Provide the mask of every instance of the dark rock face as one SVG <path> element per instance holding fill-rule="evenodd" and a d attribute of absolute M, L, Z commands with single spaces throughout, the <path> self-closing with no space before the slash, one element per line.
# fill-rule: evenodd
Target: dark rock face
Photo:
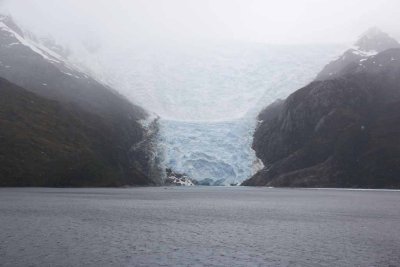
<path fill-rule="evenodd" d="M 80 71 L 61 56 L 26 37 L 21 29 L 9 18 L 0 16 L 0 77 L 35 94 L 29 95 L 25 92 L 24 99 L 35 97 L 45 103 L 46 99 L 55 101 L 60 108 L 51 106 L 50 110 L 56 110 L 68 109 L 57 113 L 64 122 L 59 122 L 69 125 L 64 134 L 56 131 L 53 133 L 63 136 L 77 126 L 76 135 L 82 137 L 79 144 L 88 146 L 87 151 L 92 151 L 92 156 L 105 155 L 110 152 L 109 158 L 106 157 L 106 166 L 112 166 L 108 172 L 113 179 L 107 180 L 107 184 L 93 178 L 89 185 L 94 186 L 133 184 L 156 184 L 161 183 L 161 179 L 157 172 L 155 165 L 155 154 L 152 142 L 157 134 L 157 120 L 147 127 L 142 127 L 141 120 L 148 119 L 148 114 L 140 107 L 134 105 L 112 89 L 100 83 L 86 74 Z M 76 178 L 73 182 L 59 180 L 56 184 L 48 180 L 49 184 L 42 182 L 36 184 L 37 175 L 33 167 L 24 171 L 24 164 L 21 164 L 22 172 L 26 177 L 14 177 L 10 171 L 0 177 L 1 185 L 19 185 L 23 186 L 36 185 L 44 185 L 87 186 L 82 175 L 77 175 L 83 179 L 81 184 Z M 5 115 L 0 119 L 8 121 L 9 128 L 17 131 L 28 130 L 26 139 L 35 138 L 43 132 L 29 132 L 33 124 L 26 120 L 26 128 L 18 128 L 17 122 Z M 60 158 L 58 170 L 62 169 L 61 164 L 67 169 L 74 161 L 78 161 L 80 153 L 69 153 L 64 163 Z M 28 111 L 20 107 L 7 106 L 5 112 L 10 112 L 23 118 L 29 118 Z M 30 147 L 13 147 L 21 153 L 26 150 L 40 149 L 32 143 Z M 14 96 L 7 92 L 12 104 L 15 99 L 15 105 L 22 104 L 18 94 Z M 33 110 L 38 113 L 47 112 L 45 108 L 42 112 L 38 106 L 33 106 Z M 4 124 L 0 124 L 0 131 L 10 130 L 5 128 Z M 3 141 L 6 142 L 17 142 L 17 138 Z M 13 177 L 25 182 L 12 181 Z M 74 123 L 87 123 L 86 127 Z M 95 143 L 99 145 L 96 149 L 91 146 Z M 5 147 L 1 147 L 2 153 L 6 153 Z M 36 124 L 41 124 L 37 116 Z M 40 119 L 47 120 L 44 114 Z M 65 113 L 71 114 L 67 119 Z M 90 134 L 84 131 L 91 129 Z M 76 109 L 75 114 L 71 109 Z M 85 117 L 80 119 L 78 115 Z M 48 129 L 49 133 L 54 129 Z M 52 117 L 48 120 L 57 119 Z M 53 156 L 57 158 L 54 151 Z"/>
<path fill-rule="evenodd" d="M 258 156 L 267 167 L 242 184 L 244 185 L 275 186 L 336 187 L 400 188 L 400 49 L 389 49 L 358 64 L 346 68 L 346 73 L 335 79 L 314 82 L 292 94 L 283 102 L 273 104 L 260 114 L 259 119 L 262 120 L 255 133 L 253 146 Z"/>
<path fill-rule="evenodd" d="M 359 40 L 355 43 L 354 48 L 348 50 L 340 57 L 336 60 L 328 64 L 317 76 L 316 80 L 324 80 L 337 78 L 347 73 L 349 68 L 357 66 L 370 57 L 386 50 L 393 48 L 400 48 L 400 44 L 396 40 L 392 38 L 387 34 L 383 32 L 376 28 L 371 28 L 365 33 L 361 36 Z"/>

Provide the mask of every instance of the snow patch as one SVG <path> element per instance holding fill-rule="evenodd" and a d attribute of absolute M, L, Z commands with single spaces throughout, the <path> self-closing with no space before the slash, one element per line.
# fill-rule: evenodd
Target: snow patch
<path fill-rule="evenodd" d="M 0 30 L 8 32 L 12 36 L 18 41 L 8 44 L 9 47 L 17 45 L 22 45 L 27 47 L 37 54 L 39 55 L 51 63 L 58 65 L 59 67 L 66 68 L 72 71 L 78 70 L 81 71 L 79 67 L 72 64 L 61 56 L 55 52 L 41 44 L 24 37 L 19 34 L 6 25 L 3 21 L 0 20 Z M 79 79 L 80 77 L 76 75 L 65 73 L 66 74 L 72 76 Z M 88 76 L 85 77 L 88 78 Z"/>
<path fill-rule="evenodd" d="M 56 57 L 49 55 L 48 51 L 44 51 L 47 50 L 49 49 L 47 49 L 39 48 L 38 45 L 33 43 L 28 40 L 27 40 L 11 29 L 3 22 L 0 21 L 0 28 L 3 30 L 8 32 L 14 36 L 19 42 L 21 44 L 29 48 L 33 51 L 49 61 L 54 62 L 60 63 L 60 59 L 59 61 Z"/>
<path fill-rule="evenodd" d="M 358 49 L 354 49 L 353 47 L 352 52 L 353 54 L 364 57 L 369 57 L 374 56 L 378 54 L 378 52 L 374 50 L 368 51 L 363 51 Z"/>

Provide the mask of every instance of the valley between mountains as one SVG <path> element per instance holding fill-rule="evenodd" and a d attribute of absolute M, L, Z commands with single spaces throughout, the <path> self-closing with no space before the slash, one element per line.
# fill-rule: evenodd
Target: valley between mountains
<path fill-rule="evenodd" d="M 94 61 L 93 55 L 82 56 L 80 65 L 61 47 L 54 42 L 43 40 L 24 30 L 10 16 L 0 16 L 0 186 L 15 187 L 105 187 L 177 185 L 230 185 L 296 187 L 400 188 L 400 43 L 387 34 L 373 27 L 361 36 L 354 46 L 337 58 L 339 47 L 276 47 L 244 44 L 203 49 L 204 55 L 194 60 L 189 52 L 177 55 L 166 52 L 161 56 L 143 57 L 141 62 L 143 69 L 154 69 L 150 74 L 142 75 L 143 71 L 135 63 L 129 70 L 131 60 L 120 58 L 118 67 L 105 66 L 100 54 L 95 68 L 89 65 Z M 137 86 L 138 90 L 129 95 L 123 90 L 128 87 Z"/>

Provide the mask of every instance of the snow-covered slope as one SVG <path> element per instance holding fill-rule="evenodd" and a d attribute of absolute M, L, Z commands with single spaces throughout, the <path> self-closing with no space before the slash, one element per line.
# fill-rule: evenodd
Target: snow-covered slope
<path fill-rule="evenodd" d="M 88 78 L 87 75 L 77 71 L 78 67 L 73 65 L 60 55 L 43 45 L 38 42 L 32 40 L 27 36 L 23 32 L 14 22 L 11 17 L 0 14 L 0 31 L 1 43 L 0 43 L 2 50 L 6 50 L 11 55 L 18 52 L 18 51 L 31 52 L 45 60 L 53 64 L 59 68 L 63 73 L 76 78 Z"/>
<path fill-rule="evenodd" d="M 110 87 L 103 84 L 96 79 L 87 74 L 70 61 L 36 41 L 22 31 L 10 17 L 6 16 L 0 16 L 0 76 L 24 88 L 26 88 L 44 97 L 64 102 L 71 102 L 91 112 L 109 113 L 119 112 L 123 110 L 132 114 L 130 119 L 137 120 L 145 119 L 147 115 L 145 111 L 138 106 L 134 106 L 125 98 Z"/>

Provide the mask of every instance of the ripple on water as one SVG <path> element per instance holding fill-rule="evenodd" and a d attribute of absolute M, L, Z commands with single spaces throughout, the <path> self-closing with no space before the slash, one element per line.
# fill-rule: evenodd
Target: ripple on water
<path fill-rule="evenodd" d="M 367 191 L 280 189 L 228 187 L 195 187 L 191 188 L 169 188 L 97 189 L 0 189 L 0 257 L 4 266 L 218 266 L 397 266 L 400 261 L 400 193 L 389 191 Z"/>

